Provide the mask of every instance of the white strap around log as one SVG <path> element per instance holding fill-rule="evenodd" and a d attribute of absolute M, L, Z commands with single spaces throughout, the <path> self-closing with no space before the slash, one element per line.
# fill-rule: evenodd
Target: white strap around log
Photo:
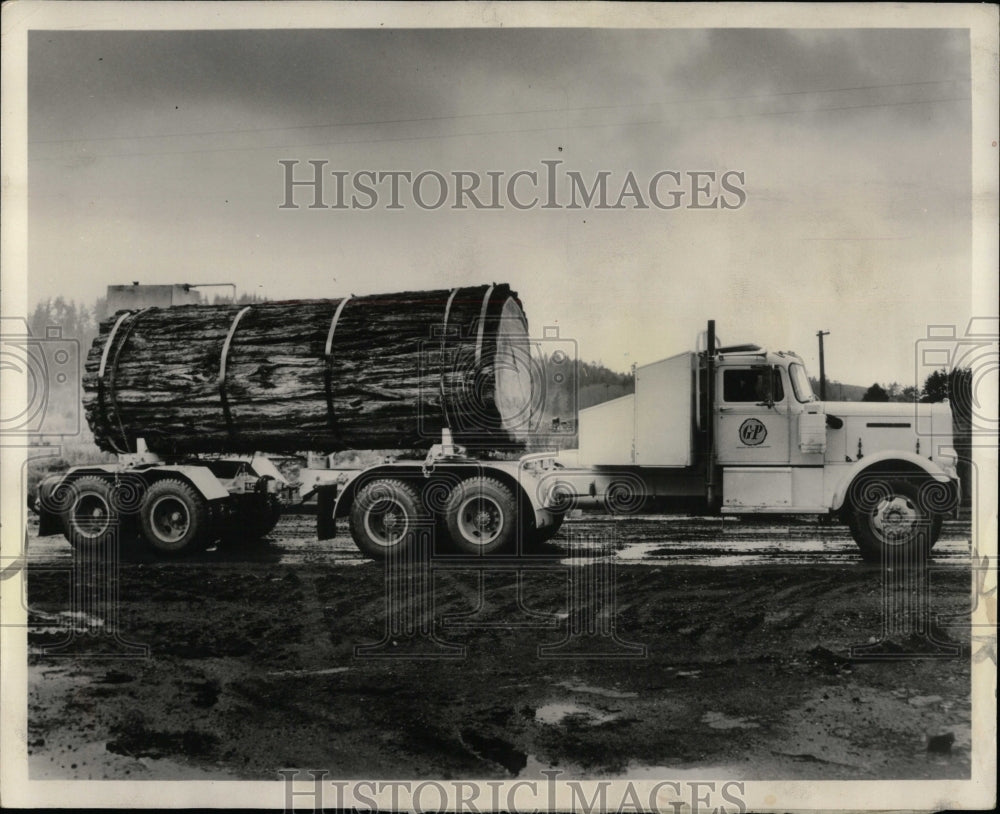
<path fill-rule="evenodd" d="M 451 290 L 446 305 L 441 334 L 441 358 L 439 363 L 440 373 L 439 377 L 440 381 L 440 390 L 441 408 L 445 426 L 449 424 L 447 411 L 448 407 L 446 389 L 446 377 L 445 373 L 446 361 L 446 344 L 449 318 L 453 301 L 459 289 L 456 287 Z"/>
<path fill-rule="evenodd" d="M 107 439 L 117 453 L 128 453 L 128 438 L 117 409 L 117 401 L 114 385 L 115 376 L 121 351 L 131 332 L 139 318 L 152 308 L 147 307 L 135 312 L 124 312 L 116 321 L 102 351 L 102 356 L 98 373 L 98 396 L 101 419 L 110 431 L 111 423 L 107 414 L 107 405 L 105 401 L 105 395 L 109 396 L 112 409 L 117 421 L 122 441 L 121 447 L 114 441 L 109 430 Z M 122 333 L 122 337 L 111 361 L 111 369 L 107 372 L 107 363 L 110 356 L 118 330 L 127 320 L 131 320 Z"/>
<path fill-rule="evenodd" d="M 228 434 L 232 439 L 235 434 L 225 384 L 228 352 L 237 327 L 243 316 L 250 310 L 252 306 L 246 306 L 236 314 L 223 345 L 220 360 L 220 368 L 218 381 L 220 400 Z"/>
<path fill-rule="evenodd" d="M 442 347 L 444 347 L 444 338 L 447 332 L 450 313 L 453 301 L 459 289 L 454 287 L 450 292 L 446 305 L 444 316 L 442 334 Z"/>
<path fill-rule="evenodd" d="M 479 321 L 476 346 L 475 361 L 477 365 L 481 362 L 482 345 L 485 327 L 486 318 L 490 297 L 496 285 L 490 285 L 485 294 L 482 305 Z"/>
<path fill-rule="evenodd" d="M 324 348 L 324 387 L 327 411 L 327 423 L 332 428 L 336 425 L 333 409 L 333 395 L 332 356 L 333 340 L 336 328 L 344 308 L 353 295 L 347 295 L 339 302 L 331 321 Z"/>
<path fill-rule="evenodd" d="M 332 351 L 332 344 L 335 331 L 342 312 L 347 302 L 351 299 L 352 295 L 348 295 L 341 300 L 336 309 L 333 317 L 331 323 L 326 340 L 324 350 L 324 356 L 329 357 Z"/>
<path fill-rule="evenodd" d="M 108 357 L 117 332 L 124 320 L 131 316 L 133 312 L 123 312 L 116 321 L 106 341 L 103 349 L 99 367 L 98 376 L 99 380 L 103 380 L 105 373 Z"/>
<path fill-rule="evenodd" d="M 223 398 L 224 396 L 224 386 L 226 375 L 227 358 L 230 345 L 238 325 L 243 316 L 251 309 L 251 306 L 247 306 L 238 312 L 231 325 L 223 345 L 220 360 L 220 368 L 218 382 L 223 390 Z"/>

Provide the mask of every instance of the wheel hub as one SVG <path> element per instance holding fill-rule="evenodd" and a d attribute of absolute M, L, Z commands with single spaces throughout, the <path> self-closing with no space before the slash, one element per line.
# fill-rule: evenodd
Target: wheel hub
<path fill-rule="evenodd" d="M 912 536 L 919 518 L 919 513 L 909 501 L 899 495 L 882 502 L 876 510 L 873 520 L 874 527 L 885 540 L 891 542 L 902 542 Z"/>
<path fill-rule="evenodd" d="M 501 532 L 504 519 L 502 509 L 494 502 L 485 498 L 475 497 L 467 500 L 463 505 L 459 513 L 459 526 L 462 534 L 465 539 L 478 545 L 485 545 L 493 541 Z"/>
<path fill-rule="evenodd" d="M 84 494 L 79 499 L 76 506 L 75 514 L 78 531 L 87 537 L 96 537 L 106 530 L 110 516 L 110 510 L 102 497 L 96 494 Z"/>
<path fill-rule="evenodd" d="M 181 540 L 187 532 L 190 526 L 190 519 L 186 507 L 177 499 L 171 496 L 165 496 L 156 502 L 152 508 L 151 513 L 152 526 L 158 536 L 162 541 L 172 543 Z"/>
<path fill-rule="evenodd" d="M 366 514 L 365 523 L 369 533 L 380 544 L 387 546 L 396 544 L 406 532 L 408 524 L 405 512 L 394 500 L 386 499 L 375 504 Z"/>

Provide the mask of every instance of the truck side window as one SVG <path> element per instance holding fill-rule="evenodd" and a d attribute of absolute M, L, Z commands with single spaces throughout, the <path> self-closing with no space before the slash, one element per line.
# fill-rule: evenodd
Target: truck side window
<path fill-rule="evenodd" d="M 775 403 L 784 402 L 784 397 L 783 386 L 781 372 L 779 367 L 774 367 L 771 369 L 772 379 L 772 398 Z"/>
<path fill-rule="evenodd" d="M 776 403 L 784 400 L 784 396 L 781 376 L 777 367 L 767 370 L 760 368 L 743 369 L 725 370 L 723 374 L 723 400 L 727 402 L 744 402 L 759 403 L 764 401 L 768 398 L 767 385 L 767 377 L 770 373 L 772 379 L 771 390 L 771 396 Z"/>

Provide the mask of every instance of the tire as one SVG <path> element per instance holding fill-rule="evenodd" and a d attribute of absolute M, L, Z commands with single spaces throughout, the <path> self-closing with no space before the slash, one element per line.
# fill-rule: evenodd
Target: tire
<path fill-rule="evenodd" d="M 468 478 L 454 487 L 447 501 L 445 512 L 445 521 L 452 546 L 461 553 L 477 555 L 488 555 L 509 549 L 515 540 L 518 520 L 517 504 L 513 494 L 507 486 L 493 478 Z"/>
<path fill-rule="evenodd" d="M 866 501 L 853 501 L 848 517 L 849 526 L 863 558 L 869 562 L 880 563 L 887 557 L 901 564 L 925 560 L 941 532 L 942 516 L 929 512 L 920 504 L 918 487 L 910 481 L 887 478 L 871 480 L 866 485 Z"/>
<path fill-rule="evenodd" d="M 280 501 L 270 496 L 266 501 L 248 510 L 230 517 L 223 521 L 219 531 L 220 544 L 230 547 L 245 543 L 253 543 L 261 540 L 274 529 L 281 517 L 282 507 Z"/>
<path fill-rule="evenodd" d="M 932 516 L 930 538 L 930 546 L 933 547 L 938 541 L 942 532 L 944 516 L 941 514 L 934 514 Z"/>
<path fill-rule="evenodd" d="M 70 505 L 61 514 L 64 534 L 72 546 L 76 549 L 96 552 L 109 543 L 117 539 L 119 519 L 115 506 L 112 486 L 104 478 L 97 476 L 84 476 L 74 480 L 71 486 L 72 494 Z"/>
<path fill-rule="evenodd" d="M 378 560 L 384 559 L 391 553 L 395 555 L 403 553 L 414 547 L 415 536 L 412 532 L 415 523 L 424 516 L 417 490 L 402 480 L 388 478 L 375 480 L 367 484 L 355 495 L 350 512 L 350 530 L 356 545 L 365 555 Z"/>
<path fill-rule="evenodd" d="M 526 542 L 530 546 L 538 546 L 547 542 L 555 536 L 559 531 L 564 519 L 564 515 L 554 515 L 554 523 L 539 530 L 533 526 L 527 530 L 525 537 Z"/>
<path fill-rule="evenodd" d="M 143 499 L 139 511 L 139 522 L 142 535 L 146 542 L 159 554 L 172 557 L 203 550 L 211 540 L 209 533 L 209 513 L 206 501 L 193 487 L 182 481 L 174 479 L 164 479 L 151 484 Z"/>

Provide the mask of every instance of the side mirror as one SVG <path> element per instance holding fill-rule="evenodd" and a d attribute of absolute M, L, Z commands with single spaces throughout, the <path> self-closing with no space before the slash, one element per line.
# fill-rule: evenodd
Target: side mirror
<path fill-rule="evenodd" d="M 764 381 L 763 393 L 757 393 L 763 400 L 758 402 L 756 406 L 764 406 L 772 410 L 775 404 L 774 397 L 774 376 L 777 374 L 774 368 L 763 366 L 755 366 L 755 369 L 759 371 L 759 375 L 763 375 L 763 383 Z"/>

